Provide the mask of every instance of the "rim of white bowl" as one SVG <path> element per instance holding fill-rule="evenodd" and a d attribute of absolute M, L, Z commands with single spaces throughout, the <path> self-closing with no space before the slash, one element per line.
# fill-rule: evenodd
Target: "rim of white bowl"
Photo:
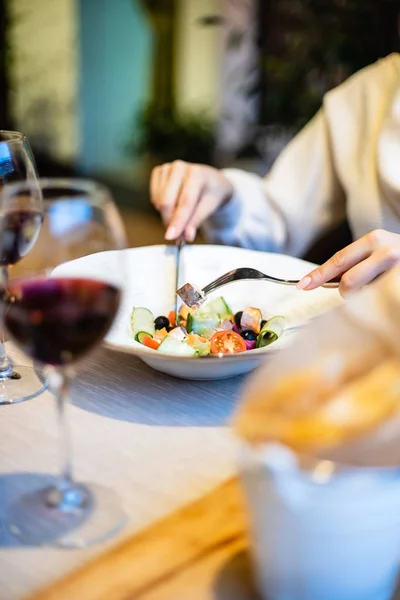
<path fill-rule="evenodd" d="M 211 355 L 203 357 L 197 356 L 186 356 L 174 355 L 156 351 L 150 348 L 142 347 L 142 345 L 132 339 L 132 344 L 121 344 L 113 342 L 108 339 L 104 339 L 104 345 L 112 350 L 121 351 L 126 351 L 127 353 L 159 359 L 177 359 L 185 361 L 201 360 L 201 362 L 213 362 L 217 360 L 247 360 L 259 358 L 266 354 L 273 352 L 279 352 L 282 346 L 276 343 L 294 332 L 297 328 L 289 329 L 286 331 L 285 337 L 285 330 L 280 338 L 271 344 L 265 347 L 239 353 L 226 354 L 220 355 Z M 276 344 L 278 346 L 274 348 Z"/>

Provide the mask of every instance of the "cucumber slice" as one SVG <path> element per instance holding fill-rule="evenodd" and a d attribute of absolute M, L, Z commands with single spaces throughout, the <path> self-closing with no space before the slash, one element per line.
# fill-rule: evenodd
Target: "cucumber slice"
<path fill-rule="evenodd" d="M 282 316 L 274 316 L 267 321 L 261 330 L 257 338 L 257 342 L 256 347 L 261 348 L 271 344 L 279 338 L 282 334 L 284 330 L 285 324 L 285 318 Z"/>
<path fill-rule="evenodd" d="M 141 331 L 136 334 L 136 339 L 139 343 L 143 344 L 143 339 L 146 337 L 150 337 L 152 338 L 153 336 L 146 332 L 142 331 Z"/>
<path fill-rule="evenodd" d="M 196 315 L 200 315 L 219 316 L 221 321 L 228 318 L 232 316 L 232 312 L 230 308 L 227 304 L 223 297 L 219 297 L 207 302 L 196 311 Z"/>
<path fill-rule="evenodd" d="M 267 331 L 262 334 L 260 333 L 257 338 L 256 347 L 257 348 L 261 348 L 265 347 L 269 345 L 278 339 L 277 335 L 275 333 Z"/>
<path fill-rule="evenodd" d="M 196 356 L 197 354 L 196 350 L 190 346 L 186 342 L 180 341 L 170 336 L 166 336 L 157 349 L 157 352 L 161 352 L 166 354 L 180 356 Z"/>
<path fill-rule="evenodd" d="M 188 317 L 187 325 L 187 329 L 188 333 L 194 333 L 199 335 L 203 337 L 209 337 L 219 325 L 222 319 L 217 315 L 205 314 L 192 314 L 190 320 Z"/>
<path fill-rule="evenodd" d="M 189 313 L 187 318 L 186 325 L 186 329 L 188 333 L 190 333 L 192 332 L 192 328 L 193 314 L 191 313 Z"/>
<path fill-rule="evenodd" d="M 133 309 L 131 317 L 131 328 L 133 336 L 136 341 L 139 341 L 138 337 L 139 333 L 145 333 L 151 337 L 153 337 L 155 332 L 154 320 L 154 316 L 150 310 L 146 308 L 137 307 Z"/>

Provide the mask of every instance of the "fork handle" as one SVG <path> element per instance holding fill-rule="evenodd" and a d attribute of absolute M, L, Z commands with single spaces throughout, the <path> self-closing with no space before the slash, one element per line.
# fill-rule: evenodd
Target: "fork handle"
<path fill-rule="evenodd" d="M 213 282 L 204 287 L 202 290 L 205 296 L 216 290 L 235 281 L 263 280 L 283 285 L 296 286 L 300 280 L 286 280 L 272 277 L 272 276 L 262 275 L 255 277 L 254 276 L 244 277 L 242 276 L 237 278 L 233 277 L 228 277 L 223 281 Z M 340 281 L 332 280 L 328 282 L 319 287 L 330 288 L 339 288 Z"/>
<path fill-rule="evenodd" d="M 264 279 L 264 280 L 283 285 L 295 286 L 301 280 L 286 280 L 267 275 L 262 276 L 264 277 L 259 277 L 259 279 Z M 329 288 L 338 288 L 340 284 L 340 280 L 336 279 L 333 279 L 321 285 L 320 287 Z"/>

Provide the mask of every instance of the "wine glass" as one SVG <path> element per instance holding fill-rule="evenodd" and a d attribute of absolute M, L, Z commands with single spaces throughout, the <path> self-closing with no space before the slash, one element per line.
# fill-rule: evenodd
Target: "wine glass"
<path fill-rule="evenodd" d="M 14 265 L 22 259 L 31 249 L 38 237 L 42 222 L 42 200 L 34 158 L 26 137 L 22 133 L 11 131 L 0 131 L 0 195 L 5 183 L 22 180 L 30 182 L 31 190 L 29 196 L 11 199 L 7 204 L 2 197 L 0 204 L 0 227 L 2 239 L 0 241 L 0 267 L 2 286 L 6 285 L 9 273 L 9 267 Z M 4 328 L 0 321 L 0 404 L 9 404 L 29 399 L 35 397 L 45 389 L 46 384 L 42 374 L 37 370 L 31 367 L 19 365 L 15 365 L 6 352 L 4 340 Z"/>
<path fill-rule="evenodd" d="M 119 307 L 124 276 L 122 265 L 123 253 L 118 253 L 118 266 L 109 270 L 99 267 L 85 267 L 87 255 L 126 247 L 124 228 L 118 212 L 107 189 L 90 180 L 39 180 L 44 202 L 45 216 L 40 238 L 18 276 L 9 281 L 3 300 L 5 307 L 5 327 L 11 338 L 28 356 L 43 365 L 51 391 L 55 394 L 60 426 L 61 450 L 64 464 L 62 472 L 54 485 L 22 495 L 10 508 L 6 520 L 12 533 L 29 545 L 53 544 L 68 547 L 84 547 L 108 538 L 123 525 L 124 515 L 115 492 L 97 484 L 77 483 L 73 478 L 68 432 L 65 416 L 66 404 L 75 367 L 84 356 L 100 344 L 113 322 Z M 6 202 L 35 193 L 35 187 L 27 182 L 8 185 L 3 189 Z M 77 274 L 77 265 L 83 265 Z"/>

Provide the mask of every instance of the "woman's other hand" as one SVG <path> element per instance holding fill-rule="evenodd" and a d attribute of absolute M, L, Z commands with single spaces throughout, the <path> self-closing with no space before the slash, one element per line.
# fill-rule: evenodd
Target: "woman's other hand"
<path fill-rule="evenodd" d="M 400 235 L 379 229 L 371 232 L 346 247 L 335 254 L 326 262 L 303 277 L 297 285 L 298 289 L 307 290 L 312 290 L 335 278 L 340 277 L 339 293 L 343 296 L 358 290 L 395 265 L 400 262 Z"/>
<path fill-rule="evenodd" d="M 232 198 L 233 192 L 232 185 L 222 172 L 214 167 L 198 164 L 189 163 L 177 160 L 172 163 L 167 163 L 154 168 L 151 175 L 150 186 L 151 201 L 154 206 L 161 214 L 163 221 L 167 228 L 165 236 L 166 240 L 173 240 L 182 236 L 189 242 L 194 240 L 198 228 L 204 220 Z"/>

